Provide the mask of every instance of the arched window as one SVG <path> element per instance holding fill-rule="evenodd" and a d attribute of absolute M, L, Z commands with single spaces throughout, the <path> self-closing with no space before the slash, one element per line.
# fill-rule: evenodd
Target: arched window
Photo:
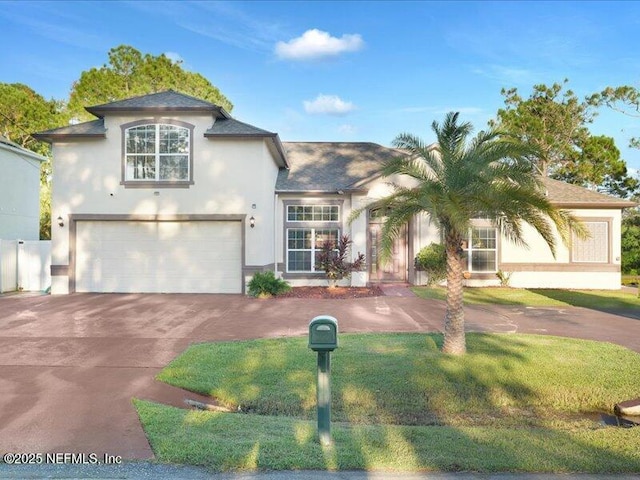
<path fill-rule="evenodd" d="M 188 182 L 192 179 L 191 140 L 193 127 L 187 124 L 151 123 L 137 123 L 130 126 L 124 125 L 124 162 L 123 181 L 134 183 L 181 183 Z"/>

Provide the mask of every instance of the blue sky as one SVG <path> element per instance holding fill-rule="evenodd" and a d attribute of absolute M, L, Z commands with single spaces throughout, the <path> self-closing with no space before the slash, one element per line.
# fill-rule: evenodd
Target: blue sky
<path fill-rule="evenodd" d="M 534 84 L 559 82 L 568 77 L 569 87 L 581 96 L 622 84 L 640 85 L 640 2 L 253 2 L 66 2 L 0 1 L 0 43 L 4 46 L 0 82 L 23 82 L 47 98 L 65 99 L 81 71 L 106 63 L 108 49 L 125 43 L 145 53 L 164 54 L 183 61 L 186 68 L 203 74 L 234 103 L 233 115 L 239 120 L 279 133 L 283 140 L 334 141 L 373 141 L 387 146 L 400 132 L 409 132 L 433 141 L 430 125 L 453 109 L 481 130 L 503 104 L 500 88 L 516 87 L 527 98 Z M 603 109 L 590 129 L 595 133 L 613 136 L 631 168 L 640 169 L 640 151 L 626 148 L 629 136 L 640 136 L 640 120 Z"/>

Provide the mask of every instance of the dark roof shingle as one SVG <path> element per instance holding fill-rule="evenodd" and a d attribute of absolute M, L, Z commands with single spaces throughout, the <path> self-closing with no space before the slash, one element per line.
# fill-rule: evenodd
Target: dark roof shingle
<path fill-rule="evenodd" d="M 221 119 L 217 119 L 214 123 L 212 127 L 205 132 L 205 136 L 262 136 L 260 137 L 269 136 L 276 136 L 276 133 L 270 132 L 237 120 L 230 118 L 225 118 Z"/>
<path fill-rule="evenodd" d="M 153 111 L 183 111 L 214 112 L 218 118 L 226 118 L 230 115 L 221 107 L 212 103 L 178 92 L 171 90 L 129 98 L 95 106 L 84 108 L 91 114 L 101 117 L 106 113 Z"/>
<path fill-rule="evenodd" d="M 547 190 L 548 197 L 551 202 L 556 205 L 564 208 L 598 206 L 605 208 L 625 208 L 635 206 L 635 203 L 626 200 L 590 190 L 586 188 L 545 177 L 542 181 Z"/>
<path fill-rule="evenodd" d="M 271 132 L 237 120 L 230 117 L 226 118 L 219 118 L 215 120 L 213 125 L 203 135 L 208 138 L 241 137 L 245 138 L 249 137 L 270 139 L 270 145 L 275 149 L 274 153 L 279 161 L 279 165 L 284 168 L 289 166 L 287 155 L 284 150 L 282 143 L 277 133 Z"/>
<path fill-rule="evenodd" d="M 280 170 L 276 184 L 276 192 L 303 192 L 307 191 L 330 192 L 357 190 L 360 183 L 378 176 L 384 162 L 401 154 L 398 150 L 389 148 L 373 143 L 337 142 L 283 142 L 290 166 L 290 170 Z"/>
<path fill-rule="evenodd" d="M 362 185 L 378 176 L 385 161 L 403 154 L 401 151 L 372 143 L 322 142 L 284 142 L 284 148 L 291 166 L 289 170 L 280 170 L 276 185 L 276 191 L 280 193 L 293 192 L 330 192 L 359 190 Z M 549 178 L 543 178 L 543 182 L 551 202 L 559 207 L 568 208 L 622 208 L 633 207 L 636 203 Z"/>
<path fill-rule="evenodd" d="M 104 120 L 101 118 L 92 121 L 56 128 L 36 133 L 32 135 L 36 139 L 50 142 L 55 139 L 70 138 L 104 138 L 106 135 L 106 129 L 104 125 Z"/>

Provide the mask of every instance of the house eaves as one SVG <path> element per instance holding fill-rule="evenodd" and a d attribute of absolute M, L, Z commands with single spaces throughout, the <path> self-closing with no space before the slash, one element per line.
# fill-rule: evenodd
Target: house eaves
<path fill-rule="evenodd" d="M 316 194 L 331 195 L 360 194 L 365 194 L 369 191 L 366 189 L 348 189 L 348 188 L 336 190 L 318 189 L 294 190 L 280 189 L 276 188 L 275 193 L 284 195 L 288 194 L 295 195 L 306 195 L 310 194 L 312 195 Z"/>
<path fill-rule="evenodd" d="M 261 138 L 269 140 L 269 147 L 273 155 L 278 158 L 280 167 L 289 168 L 287 156 L 280 139 L 277 133 L 271 132 L 237 120 L 230 117 L 222 119 L 216 119 L 213 125 L 203 134 L 207 138 Z"/>
<path fill-rule="evenodd" d="M 48 130 L 32 134 L 33 138 L 50 143 L 57 141 L 62 141 L 82 139 L 105 139 L 107 130 L 104 126 L 104 120 L 101 118 L 91 121 Z"/>

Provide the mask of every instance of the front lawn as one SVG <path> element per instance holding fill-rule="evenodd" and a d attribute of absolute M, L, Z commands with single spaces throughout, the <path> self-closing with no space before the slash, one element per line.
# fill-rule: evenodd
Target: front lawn
<path fill-rule="evenodd" d="M 636 309 L 640 307 L 640 298 L 632 293 L 619 290 L 574 290 L 552 289 L 526 289 L 499 287 L 484 287 L 480 288 L 464 288 L 464 300 L 466 304 L 495 305 L 516 305 L 540 307 L 565 307 L 570 306 L 581 307 L 599 310 Z M 441 287 L 412 287 L 413 292 L 422 298 L 430 299 L 445 300 L 446 289 Z"/>
<path fill-rule="evenodd" d="M 315 438 L 315 354 L 306 348 L 306 337 L 194 345 L 158 375 L 161 381 L 216 397 L 219 402 L 244 413 L 219 413 L 183 410 L 136 400 L 136 405 L 153 450 L 160 461 L 201 465 L 216 469 L 342 469 L 431 471 L 442 470 L 561 472 L 640 472 L 640 428 L 624 429 L 601 426 L 589 412 L 610 411 L 616 402 L 637 396 L 637 367 L 640 355 L 611 344 L 542 336 L 468 334 L 468 355 L 455 357 L 440 354 L 441 336 L 433 334 L 340 335 L 341 347 L 332 354 L 332 409 L 334 446 L 322 449 Z"/>

